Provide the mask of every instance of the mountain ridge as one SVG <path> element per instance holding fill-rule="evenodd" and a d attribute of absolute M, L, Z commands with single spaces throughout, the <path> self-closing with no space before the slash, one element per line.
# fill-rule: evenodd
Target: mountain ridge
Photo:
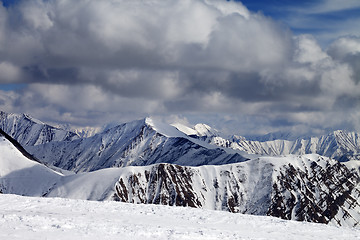
<path fill-rule="evenodd" d="M 80 138 L 78 134 L 59 128 L 46 124 L 41 121 L 34 118 L 27 114 L 21 114 L 7 113 L 0 110 L 0 128 L 6 133 L 17 141 L 23 146 L 36 145 L 42 144 L 54 141 L 69 141 Z"/>
<path fill-rule="evenodd" d="M 234 136 L 227 137 L 219 133 L 206 135 L 202 134 L 191 134 L 189 136 L 220 147 L 233 149 L 249 153 L 250 154 L 269 155 L 274 156 L 278 155 L 299 154 L 309 154 L 314 153 L 333 158 L 340 161 L 356 160 L 360 160 L 360 134 L 355 132 L 350 132 L 343 130 L 337 130 L 325 135 L 314 137 L 300 138 L 293 140 L 276 139 L 272 140 L 260 141 L 249 140 L 245 137 L 233 135 Z M 179 124 L 175 125 L 180 131 L 185 129 Z M 191 131 L 187 129 L 196 129 L 187 127 L 186 133 Z"/>
<path fill-rule="evenodd" d="M 32 146 L 27 146 L 26 149 L 37 157 L 41 162 L 68 170 L 78 172 L 92 171 L 110 167 L 117 167 L 147 165 L 163 162 L 194 166 L 208 164 L 223 164 L 244 161 L 248 159 L 237 153 L 228 153 L 223 149 L 189 137 L 176 129 L 168 125 L 156 122 L 148 118 L 145 118 L 113 127 L 104 132 L 100 133 L 88 138 L 78 139 L 71 141 L 53 142 Z"/>

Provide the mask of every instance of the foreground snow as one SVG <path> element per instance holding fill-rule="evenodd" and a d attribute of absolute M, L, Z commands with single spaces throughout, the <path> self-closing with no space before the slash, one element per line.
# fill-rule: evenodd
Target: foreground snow
<path fill-rule="evenodd" d="M 153 205 L 139 205 L 114 202 L 99 202 L 53 198 L 35 198 L 12 195 L 0 194 L 0 239 L 127 239 L 303 239 L 360 239 L 360 230 L 342 227 L 341 228 L 320 224 L 286 221 L 271 217 L 254 216 L 207 210 L 188 208 Z"/>

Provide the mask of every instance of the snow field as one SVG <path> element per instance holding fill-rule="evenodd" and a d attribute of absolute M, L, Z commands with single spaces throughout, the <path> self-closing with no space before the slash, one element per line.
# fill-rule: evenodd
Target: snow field
<path fill-rule="evenodd" d="M 360 239 L 360 229 L 349 228 L 302 222 L 287 221 L 271 217 L 244 215 L 218 211 L 188 208 L 153 205 L 139 205 L 115 202 L 101 202 L 52 198 L 35 198 L 0 194 L 0 239 L 114 239 L 303 239 L 338 239 Z"/>

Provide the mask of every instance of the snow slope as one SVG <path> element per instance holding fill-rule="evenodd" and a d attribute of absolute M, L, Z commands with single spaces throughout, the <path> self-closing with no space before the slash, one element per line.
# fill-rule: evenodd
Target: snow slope
<path fill-rule="evenodd" d="M 97 239 L 183 239 L 275 239 L 299 239 L 303 240 L 312 239 L 327 239 L 346 240 L 351 239 L 355 240 L 360 239 L 360 230 L 352 228 L 342 228 L 319 224 L 286 221 L 271 217 L 255 216 L 189 208 L 152 205 L 138 205 L 114 202 L 94 202 L 90 201 L 48 198 L 34 198 L 0 194 L 0 239 L 37 239 Z"/>
<path fill-rule="evenodd" d="M 5 193 L 10 193 L 31 196 L 41 196 L 47 193 L 48 190 L 59 181 L 62 176 L 58 173 L 50 169 L 39 163 L 29 159 L 22 154 L 12 143 L 7 140 L 4 136 L 0 135 L 0 192 Z"/>

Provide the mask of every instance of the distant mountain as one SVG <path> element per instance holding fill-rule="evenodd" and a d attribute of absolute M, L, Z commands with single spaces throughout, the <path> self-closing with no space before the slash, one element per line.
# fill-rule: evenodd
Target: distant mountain
<path fill-rule="evenodd" d="M 245 152 L 249 154 L 268 155 L 273 156 L 294 154 L 298 155 L 315 153 L 320 155 L 329 157 L 341 161 L 356 160 L 360 160 L 360 134 L 358 133 L 339 130 L 320 137 L 311 137 L 300 139 L 291 140 L 277 139 L 280 138 L 287 138 L 291 139 L 290 134 L 272 134 L 257 138 L 263 141 L 253 141 L 241 136 L 233 136 L 227 137 L 217 132 L 213 134 L 214 130 L 208 129 L 206 134 L 191 134 L 189 136 L 203 141 L 210 144 Z M 190 132 L 190 130 L 184 131 L 182 126 L 176 125 L 176 127 L 185 133 Z M 192 130 L 196 128 L 188 128 Z"/>
<path fill-rule="evenodd" d="M 6 133 L 16 140 L 24 146 L 29 146 L 42 144 L 54 141 L 69 141 L 81 138 L 79 135 L 73 132 L 51 126 L 31 117 L 26 114 L 21 114 L 7 113 L 0 110 L 0 128 Z"/>
<path fill-rule="evenodd" d="M 264 135 L 255 135 L 245 136 L 245 137 L 247 140 L 265 142 L 265 141 L 282 140 L 288 140 L 293 141 L 299 139 L 308 138 L 308 136 L 304 136 L 296 135 L 290 132 L 286 132 L 279 131 L 275 132 L 268 133 Z"/>
<path fill-rule="evenodd" d="M 248 159 L 233 151 L 229 153 L 225 150 L 190 137 L 179 131 L 175 127 L 147 118 L 116 126 L 88 138 L 77 139 L 72 141 L 51 142 L 44 144 L 40 144 L 33 146 L 27 146 L 26 149 L 44 163 L 58 167 L 67 170 L 78 172 L 88 172 L 111 167 L 142 166 L 157 163 L 172 163 L 181 165 L 194 166 L 213 164 L 217 165 L 222 164 L 226 164 L 244 161 Z"/>

